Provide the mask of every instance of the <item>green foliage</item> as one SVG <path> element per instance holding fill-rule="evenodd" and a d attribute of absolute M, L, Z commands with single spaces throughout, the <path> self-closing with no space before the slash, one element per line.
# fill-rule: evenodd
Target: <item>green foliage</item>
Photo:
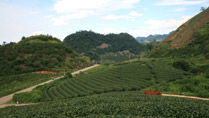
<path fill-rule="evenodd" d="M 41 102 L 43 97 L 42 96 L 42 92 L 39 90 L 35 90 L 32 92 L 27 92 L 16 94 L 13 96 L 13 101 L 16 102 L 17 101 L 21 103 L 34 102 L 32 103 Z"/>
<path fill-rule="evenodd" d="M 67 72 L 66 75 L 67 78 L 72 78 L 73 77 L 71 73 L 69 72 Z"/>
<path fill-rule="evenodd" d="M 75 55 L 77 56 L 73 55 L 73 59 L 72 57 L 67 58 L 65 62 L 66 66 L 71 69 L 77 68 L 78 67 L 83 68 L 89 66 L 91 62 L 89 58 L 85 56 L 79 56 Z"/>
<path fill-rule="evenodd" d="M 91 59 L 96 60 L 100 60 L 100 55 L 102 55 L 106 53 L 114 53 L 126 50 L 129 50 L 129 52 L 135 55 L 139 55 L 142 49 L 142 46 L 130 35 L 126 33 L 116 34 L 112 34 L 104 35 L 92 32 L 93 31 L 79 31 L 81 32 L 77 32 L 68 36 L 64 39 L 64 43 L 65 43 L 74 50 L 87 56 L 91 57 Z M 99 48 L 97 47 L 103 45 L 101 44 L 106 44 L 109 46 L 105 48 Z"/>
<path fill-rule="evenodd" d="M 173 63 L 173 67 L 178 68 L 176 69 L 180 69 L 186 71 L 190 70 L 191 66 L 189 62 L 184 59 L 180 59 L 182 60 L 178 60 Z"/>
<path fill-rule="evenodd" d="M 138 56 L 128 53 L 127 54 L 113 53 L 104 53 L 106 54 L 100 55 L 100 61 L 97 63 L 106 64 L 119 63 L 124 61 L 137 58 Z"/>
<path fill-rule="evenodd" d="M 161 90 L 162 92 L 166 92 L 174 94 L 180 94 L 191 95 L 200 97 L 204 97 L 209 98 L 209 79 L 205 78 L 201 76 L 197 76 L 193 77 L 188 77 L 183 79 L 177 80 L 167 84 L 164 84 L 156 85 L 150 88 L 150 89 L 157 90 Z"/>
<path fill-rule="evenodd" d="M 84 74 L 91 74 L 103 71 L 115 68 L 117 67 L 117 65 L 111 64 L 103 64 L 105 65 L 101 65 L 95 68 L 93 68 L 84 72 Z"/>
<path fill-rule="evenodd" d="M 87 97 L 80 97 L 73 99 L 60 100 L 51 102 L 47 102 L 33 105 L 29 106 L 15 107 L 9 107 L 0 109 L 0 114 L 1 118 L 6 118 L 10 117 L 21 118 L 30 117 L 37 118 L 44 117 L 57 118 L 57 117 L 61 118 L 82 117 L 86 117 L 90 118 L 95 117 L 119 117 L 117 118 L 126 117 L 140 117 L 171 118 L 171 117 L 178 118 L 207 118 L 209 115 L 208 108 L 209 110 L 209 102 L 207 101 L 190 99 L 184 98 L 180 98 L 160 96 L 145 95 L 141 93 L 137 92 L 132 92 L 128 91 L 126 92 L 114 92 L 96 95 L 92 95 Z"/>

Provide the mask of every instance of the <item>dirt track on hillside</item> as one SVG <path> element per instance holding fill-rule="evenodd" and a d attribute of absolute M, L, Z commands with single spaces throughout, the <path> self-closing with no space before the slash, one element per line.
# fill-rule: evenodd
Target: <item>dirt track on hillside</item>
<path fill-rule="evenodd" d="M 55 80 L 63 78 L 65 76 L 62 76 L 58 77 L 53 80 L 49 80 L 45 82 L 39 84 L 28 88 L 14 93 L 0 98 L 0 108 L 6 107 L 7 106 L 11 106 L 16 105 L 14 106 L 19 106 L 28 105 L 26 104 L 16 104 L 18 105 L 14 104 L 4 104 L 7 102 L 11 100 L 12 100 L 14 94 L 25 92 L 30 92 L 31 91 L 38 86 L 43 85 L 47 83 L 49 83 Z M 91 66 L 77 71 L 72 73 L 73 76 L 80 73 L 81 72 L 94 68 L 100 65 L 98 64 Z"/>
<path fill-rule="evenodd" d="M 162 96 L 167 96 L 176 97 L 189 98 L 194 99 L 205 100 L 209 100 L 209 98 L 204 98 L 192 96 L 190 96 L 178 95 L 166 94 L 162 94 Z"/>

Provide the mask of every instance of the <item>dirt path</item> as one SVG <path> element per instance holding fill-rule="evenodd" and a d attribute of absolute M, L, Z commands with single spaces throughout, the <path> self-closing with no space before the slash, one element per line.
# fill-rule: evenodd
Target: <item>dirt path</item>
<path fill-rule="evenodd" d="M 190 96 L 178 95 L 166 94 L 162 94 L 162 96 L 167 96 L 176 97 L 189 98 L 203 100 L 209 100 L 209 98 L 204 98 L 192 96 Z"/>
<path fill-rule="evenodd" d="M 4 105 L 4 107 L 8 106 L 12 106 L 9 104 L 4 104 L 7 102 L 11 100 L 12 100 L 14 94 L 25 92 L 30 92 L 31 91 L 38 86 L 46 84 L 51 82 L 55 80 L 53 80 L 49 80 L 49 81 L 44 82 L 34 86 L 28 88 L 14 93 L 0 98 L 0 108 L 3 108 Z M 91 66 L 77 71 L 72 73 L 73 76 L 80 73 L 81 72 L 94 68 L 100 65 L 98 64 Z M 65 76 L 61 76 L 54 79 L 56 80 L 59 79 L 63 78 Z M 14 106 L 20 106 L 25 105 L 27 104 L 18 104 Z M 12 105 L 14 105 L 13 103 Z"/>
<path fill-rule="evenodd" d="M 27 104 L 4 104 L 0 105 L 0 108 L 2 108 L 10 106 L 21 106 L 32 105 L 36 103 L 29 103 Z"/>

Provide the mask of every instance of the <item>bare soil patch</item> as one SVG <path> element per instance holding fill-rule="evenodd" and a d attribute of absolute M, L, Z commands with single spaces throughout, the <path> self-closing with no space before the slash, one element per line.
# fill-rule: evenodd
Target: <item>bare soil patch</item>
<path fill-rule="evenodd" d="M 102 49 L 107 48 L 112 45 L 104 43 L 101 45 L 96 47 Z"/>

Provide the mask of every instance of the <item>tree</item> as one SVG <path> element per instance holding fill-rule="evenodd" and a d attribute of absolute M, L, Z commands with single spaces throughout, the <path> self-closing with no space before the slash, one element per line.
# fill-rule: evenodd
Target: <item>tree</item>
<path fill-rule="evenodd" d="M 2 46 L 5 46 L 6 44 L 6 42 L 4 40 Z"/>
<path fill-rule="evenodd" d="M 174 67 L 178 69 L 184 70 L 185 71 L 189 71 L 191 69 L 191 65 L 188 61 L 183 59 L 178 59 L 180 60 L 176 60 L 173 64 Z"/>
<path fill-rule="evenodd" d="M 24 35 L 22 38 L 22 40 L 26 39 Z"/>
<path fill-rule="evenodd" d="M 153 42 L 152 41 L 146 45 L 147 50 L 150 51 L 153 49 Z"/>
<path fill-rule="evenodd" d="M 66 75 L 66 77 L 71 78 L 73 77 L 71 73 L 69 72 L 67 72 Z"/>
<path fill-rule="evenodd" d="M 205 7 L 201 7 L 200 11 L 204 11 L 206 8 Z"/>

